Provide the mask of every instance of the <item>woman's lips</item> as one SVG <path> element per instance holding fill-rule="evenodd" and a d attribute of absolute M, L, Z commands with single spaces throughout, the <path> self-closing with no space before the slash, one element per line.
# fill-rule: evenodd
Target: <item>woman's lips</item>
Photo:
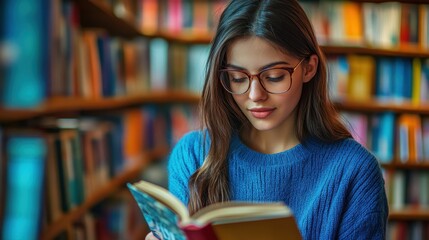
<path fill-rule="evenodd" d="M 268 117 L 274 110 L 274 108 L 252 108 L 254 109 L 249 109 L 249 110 L 253 117 L 260 119 L 264 119 Z"/>

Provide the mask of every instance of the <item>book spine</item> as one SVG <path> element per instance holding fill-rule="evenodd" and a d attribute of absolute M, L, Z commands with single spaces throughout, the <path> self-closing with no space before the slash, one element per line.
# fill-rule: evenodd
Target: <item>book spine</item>
<path fill-rule="evenodd" d="M 181 229 L 185 234 L 188 240 L 198 240 L 202 239 L 209 240 L 216 240 L 218 239 L 215 233 L 211 224 L 207 224 L 203 226 L 189 225 L 179 227 L 181 228 Z"/>

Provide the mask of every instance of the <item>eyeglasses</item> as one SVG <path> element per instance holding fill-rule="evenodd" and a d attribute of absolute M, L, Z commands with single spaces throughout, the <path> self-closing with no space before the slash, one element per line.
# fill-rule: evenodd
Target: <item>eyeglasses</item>
<path fill-rule="evenodd" d="M 250 89 L 251 81 L 253 77 L 257 77 L 262 87 L 266 92 L 274 94 L 279 94 L 284 93 L 290 90 L 292 83 L 292 75 L 298 66 L 302 63 L 304 59 L 302 59 L 296 66 L 292 68 L 284 67 L 279 67 L 266 69 L 258 73 L 253 75 L 244 70 L 228 69 L 224 69 L 220 70 L 220 80 L 225 90 L 232 94 L 244 94 Z"/>

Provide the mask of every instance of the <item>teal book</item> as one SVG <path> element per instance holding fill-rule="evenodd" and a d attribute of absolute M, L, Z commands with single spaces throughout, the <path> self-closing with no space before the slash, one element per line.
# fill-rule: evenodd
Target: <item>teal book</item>
<path fill-rule="evenodd" d="M 3 219 L 2 234 L 1 239 L 18 239 L 35 240 L 39 238 L 41 226 L 44 185 L 45 164 L 47 152 L 47 148 L 45 140 L 42 136 L 22 135 L 12 135 L 8 136 L 5 144 L 7 167 L 6 188 L 5 207 Z"/>
<path fill-rule="evenodd" d="M 0 10 L 0 21 L 2 31 L 0 40 L 4 43 L 6 56 L 4 69 L 1 74 L 2 84 L 0 95 L 0 104 L 7 108 L 32 108 L 38 106 L 44 101 L 46 88 L 48 57 L 49 56 L 47 46 L 49 27 L 47 21 L 49 17 L 49 5 L 48 0 L 37 1 L 29 0 L 6 0 L 3 4 L 3 9 Z"/>

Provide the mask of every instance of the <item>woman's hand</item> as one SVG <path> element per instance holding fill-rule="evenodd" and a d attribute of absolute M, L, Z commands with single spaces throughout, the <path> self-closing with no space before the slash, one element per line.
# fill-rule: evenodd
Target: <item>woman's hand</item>
<path fill-rule="evenodd" d="M 145 240 L 160 240 L 158 238 L 154 236 L 152 232 L 151 232 L 146 236 Z"/>

